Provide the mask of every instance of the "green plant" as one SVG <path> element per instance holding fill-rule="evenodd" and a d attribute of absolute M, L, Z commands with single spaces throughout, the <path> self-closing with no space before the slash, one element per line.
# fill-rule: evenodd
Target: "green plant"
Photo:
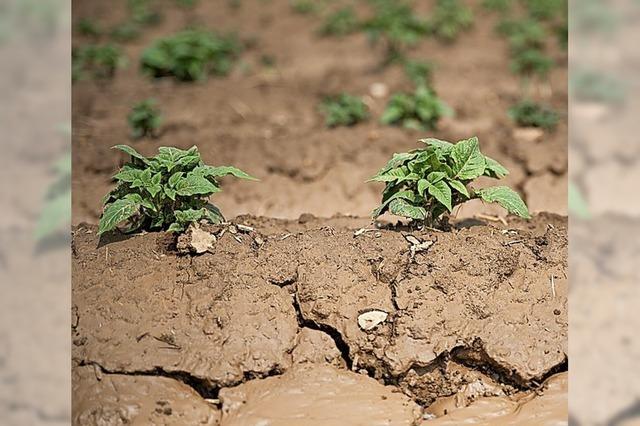
<path fill-rule="evenodd" d="M 132 138 L 140 138 L 149 135 L 153 136 L 155 132 L 160 126 L 162 119 L 159 110 L 156 106 L 157 102 L 153 99 L 146 99 L 134 105 L 131 111 L 128 115 L 128 122 L 131 129 Z"/>
<path fill-rule="evenodd" d="M 131 155 L 131 161 L 125 164 L 113 178 L 118 182 L 115 189 L 104 198 L 104 210 L 100 219 L 98 235 L 108 232 L 125 223 L 125 232 L 131 232 L 139 229 L 158 230 L 164 229 L 174 232 L 183 231 L 190 224 L 203 220 L 213 223 L 223 222 L 224 218 L 218 208 L 208 202 L 209 196 L 221 191 L 217 178 L 230 175 L 243 179 L 257 180 L 241 170 L 229 166 L 213 167 L 204 164 L 196 146 L 186 150 L 169 147 L 160 147 L 158 155 L 154 157 L 144 157 L 132 148 L 125 145 L 118 145 L 113 147 Z"/>
<path fill-rule="evenodd" d="M 158 23 L 162 20 L 162 15 L 156 10 L 154 10 L 152 6 L 153 0 L 127 0 L 132 22 L 142 25 L 154 25 Z"/>
<path fill-rule="evenodd" d="M 318 2 L 315 0 L 291 0 L 290 5 L 293 11 L 299 14 L 312 14 L 318 12 L 319 8 Z"/>
<path fill-rule="evenodd" d="M 525 49 L 515 53 L 511 63 L 511 70 L 515 73 L 530 77 L 537 75 L 541 77 L 545 77 L 553 66 L 554 62 L 553 59 L 544 54 L 540 49 Z"/>
<path fill-rule="evenodd" d="M 126 61 L 120 49 L 116 46 L 111 44 L 101 45 L 92 45 L 94 44 L 72 49 L 72 78 L 74 81 L 85 78 L 88 74 L 95 78 L 111 78 L 117 69 L 126 65 Z"/>
<path fill-rule="evenodd" d="M 510 11 L 512 3 L 512 0 L 483 0 L 482 5 L 485 9 L 493 11 L 502 13 L 506 13 Z"/>
<path fill-rule="evenodd" d="M 433 90 L 425 86 L 419 86 L 413 94 L 403 93 L 395 94 L 390 100 L 381 118 L 382 123 L 388 125 L 401 125 L 406 128 L 418 130 L 435 129 L 437 123 L 442 116 L 451 114 L 451 109 L 439 98 Z"/>
<path fill-rule="evenodd" d="M 499 162 L 481 154 L 476 136 L 453 144 L 445 141 L 430 138 L 421 140 L 427 147 L 404 153 L 394 154 L 392 159 L 373 177 L 368 181 L 383 182 L 387 185 L 382 194 L 382 203 L 371 213 L 374 219 L 386 212 L 412 219 L 427 226 L 437 225 L 441 217 L 458 205 L 471 199 L 479 198 L 484 201 L 499 204 L 510 212 L 524 218 L 530 217 L 527 207 L 518 194 L 507 186 L 499 186 L 476 189 L 470 186 L 474 180 L 482 176 L 499 179 L 504 177 L 509 173 Z"/>
<path fill-rule="evenodd" d="M 531 100 L 522 100 L 514 105 L 508 110 L 508 114 L 519 126 L 532 127 L 537 127 L 549 130 L 554 129 L 557 125 L 559 120 L 559 116 L 557 112 L 548 106 L 541 105 Z"/>
<path fill-rule="evenodd" d="M 543 49 L 547 36 L 544 27 L 536 21 L 529 19 L 521 20 L 503 20 L 497 25 L 496 30 L 501 34 L 507 37 L 513 54 L 519 52 L 529 49 Z"/>
<path fill-rule="evenodd" d="M 523 0 L 523 2 L 528 11 L 529 15 L 535 19 L 540 20 L 552 20 L 566 15 L 567 9 L 567 0 Z"/>
<path fill-rule="evenodd" d="M 414 60 L 406 60 L 404 63 L 404 69 L 405 73 L 410 80 L 417 86 L 425 85 L 430 86 L 432 78 L 433 70 L 434 65 L 430 62 Z"/>
<path fill-rule="evenodd" d="M 140 26 L 136 23 L 131 21 L 127 21 L 113 27 L 110 33 L 111 37 L 118 41 L 123 42 L 130 41 L 136 39 L 140 36 L 141 32 Z"/>
<path fill-rule="evenodd" d="M 581 70 L 576 70 L 571 76 L 569 83 L 570 92 L 577 100 L 613 104 L 619 104 L 625 101 L 627 87 L 615 77 L 595 71 Z"/>
<path fill-rule="evenodd" d="M 338 95 L 325 98 L 319 107 L 326 117 L 325 122 L 327 127 L 346 126 L 350 126 L 365 120 L 370 116 L 367 107 L 361 98 L 343 93 Z"/>
<path fill-rule="evenodd" d="M 96 22 L 87 18 L 83 18 L 78 21 L 77 28 L 78 31 L 81 35 L 91 37 L 99 37 L 102 33 L 101 29 Z"/>
<path fill-rule="evenodd" d="M 359 22 L 357 17 L 354 12 L 352 7 L 346 7 L 336 11 L 328 16 L 325 20 L 319 31 L 321 35 L 327 36 L 331 35 L 336 36 L 343 36 L 354 32 L 359 29 Z"/>
<path fill-rule="evenodd" d="M 588 203 L 584 197 L 581 191 L 574 183 L 570 181 L 568 187 L 568 206 L 570 214 L 572 214 L 581 219 L 586 220 L 591 218 L 591 215 Z"/>
<path fill-rule="evenodd" d="M 363 27 L 369 35 L 370 40 L 374 43 L 381 39 L 385 41 L 387 51 L 385 65 L 403 57 L 403 50 L 407 47 L 414 45 L 429 32 L 429 23 L 425 20 L 415 15 L 411 7 L 402 1 L 386 0 L 374 0 L 375 12 L 374 16 L 363 23 Z"/>
<path fill-rule="evenodd" d="M 459 33 L 470 28 L 473 23 L 473 15 L 472 11 L 457 0 L 438 0 L 430 23 L 430 30 L 435 36 L 445 41 L 450 42 L 456 39 Z"/>
<path fill-rule="evenodd" d="M 192 8 L 195 7 L 198 2 L 198 0 L 175 0 L 178 5 L 182 7 L 188 8 Z"/>
<path fill-rule="evenodd" d="M 60 230 L 62 226 L 70 224 L 71 218 L 71 174 L 72 168 L 71 157 L 71 153 L 67 152 L 57 161 L 54 166 L 55 179 L 49 187 L 45 196 L 45 203 L 37 223 L 35 233 L 36 239 L 43 240 L 55 234 Z"/>
<path fill-rule="evenodd" d="M 223 36 L 214 33 L 196 30 L 186 30 L 175 35 L 157 40 L 154 44 L 143 52 L 141 62 L 143 71 L 155 77 L 172 76 L 183 81 L 204 80 L 208 74 L 223 76 L 227 74 L 230 70 L 241 49 L 241 45 L 233 35 Z"/>

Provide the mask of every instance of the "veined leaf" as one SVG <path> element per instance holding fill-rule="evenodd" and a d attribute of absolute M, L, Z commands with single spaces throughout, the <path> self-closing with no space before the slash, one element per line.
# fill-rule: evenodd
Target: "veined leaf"
<path fill-rule="evenodd" d="M 502 178 L 508 175 L 509 171 L 497 161 L 485 155 L 486 170 L 485 168 L 484 174 L 490 177 L 497 178 Z"/>
<path fill-rule="evenodd" d="M 225 219 L 218 207 L 210 203 L 209 203 L 204 207 L 207 211 L 207 215 L 210 221 L 215 224 L 221 223 L 225 221 Z"/>
<path fill-rule="evenodd" d="M 121 145 L 121 144 L 113 147 L 114 149 L 118 149 L 130 155 L 131 157 L 136 158 L 142 161 L 143 163 L 148 164 L 148 159 L 140 154 L 134 149 L 126 145 Z"/>
<path fill-rule="evenodd" d="M 427 176 L 427 180 L 431 183 L 434 184 L 440 181 L 445 178 L 447 174 L 443 172 L 432 172 Z"/>
<path fill-rule="evenodd" d="M 416 220 L 425 220 L 427 216 L 427 212 L 425 208 L 414 205 L 402 198 L 395 198 L 389 205 L 389 209 L 391 213 L 401 216 L 410 218 Z"/>
<path fill-rule="evenodd" d="M 203 208 L 199 209 L 176 210 L 174 213 L 177 222 L 181 224 L 193 223 L 198 221 L 207 215 L 207 210 Z"/>
<path fill-rule="evenodd" d="M 104 233 L 115 229 L 118 224 L 128 219 L 139 211 L 140 204 L 130 199 L 123 198 L 117 200 L 106 207 L 100 220 L 99 225 L 98 235 L 102 235 Z"/>
<path fill-rule="evenodd" d="M 368 182 L 372 181 L 385 182 L 393 182 L 405 177 L 408 173 L 408 169 L 406 166 L 402 166 L 387 171 L 381 174 L 376 175 L 367 181 Z"/>
<path fill-rule="evenodd" d="M 471 180 L 481 176 L 484 172 L 486 165 L 485 158 L 480 152 L 477 138 L 475 137 L 469 139 L 460 141 L 452 147 L 451 154 L 454 163 L 452 169 L 454 176 L 452 177 L 462 180 Z"/>
<path fill-rule="evenodd" d="M 509 212 L 524 218 L 528 219 L 531 217 L 525 204 L 518 193 L 517 193 L 510 188 L 505 186 L 495 186 L 497 187 L 492 187 L 476 190 L 476 195 L 480 197 L 484 201 L 497 203 L 503 207 Z"/>
<path fill-rule="evenodd" d="M 411 201 L 415 201 L 415 195 L 413 191 L 407 190 L 403 190 L 405 191 L 400 191 L 392 194 L 386 199 L 384 199 L 382 204 L 372 212 L 372 216 L 374 219 L 381 215 L 385 211 L 387 207 L 393 200 L 401 198 Z"/>
<path fill-rule="evenodd" d="M 129 193 L 131 194 L 127 194 L 124 198 L 132 201 L 139 204 L 144 207 L 154 211 L 156 210 L 155 206 L 148 200 L 143 199 L 143 198 L 140 194 L 134 193 Z"/>
<path fill-rule="evenodd" d="M 437 149 L 442 151 L 443 152 L 448 152 L 453 148 L 454 144 L 451 143 L 446 141 L 441 140 L 434 138 L 427 138 L 423 139 L 418 140 L 424 143 Z"/>
<path fill-rule="evenodd" d="M 171 187 L 175 187 L 176 184 L 181 180 L 184 175 L 184 173 L 182 172 L 176 172 L 170 176 L 168 180 L 168 185 Z"/>
<path fill-rule="evenodd" d="M 448 186 L 446 182 L 442 180 L 432 184 L 428 188 L 429 194 L 433 196 L 450 211 L 452 210 L 452 195 L 450 187 Z"/>
<path fill-rule="evenodd" d="M 417 186 L 418 192 L 420 195 L 424 195 L 426 189 L 431 185 L 427 179 L 420 179 L 418 182 Z"/>
<path fill-rule="evenodd" d="M 124 182 L 130 183 L 134 182 L 137 177 L 138 179 L 142 170 L 136 167 L 131 164 L 125 164 L 120 170 L 113 178 L 119 181 Z"/>
<path fill-rule="evenodd" d="M 186 177 L 177 182 L 175 188 L 177 195 L 183 196 L 202 195 L 208 195 L 221 191 L 218 187 L 206 178 L 198 174 L 189 173 Z"/>
<path fill-rule="evenodd" d="M 448 183 L 451 187 L 460 193 L 468 198 L 470 197 L 470 195 L 466 187 L 461 181 L 455 180 L 449 180 Z"/>
<path fill-rule="evenodd" d="M 203 165 L 197 167 L 191 172 L 200 174 L 205 177 L 220 177 L 228 175 L 232 175 L 238 178 L 257 181 L 258 179 L 254 177 L 239 169 L 232 166 L 220 166 L 216 167 Z"/>

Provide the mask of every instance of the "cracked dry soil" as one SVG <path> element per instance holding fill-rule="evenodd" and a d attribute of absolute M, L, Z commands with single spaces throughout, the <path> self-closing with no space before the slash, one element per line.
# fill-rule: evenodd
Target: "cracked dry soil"
<path fill-rule="evenodd" d="M 512 220 L 509 228 L 462 221 L 451 232 L 415 231 L 394 227 L 353 235 L 364 221 L 345 217 L 326 220 L 305 216 L 296 221 L 240 216 L 234 222 L 252 226 L 254 231 L 238 234 L 224 232 L 210 252 L 197 256 L 178 254 L 175 240 L 164 232 L 97 239 L 95 226 L 82 224 L 73 230 L 73 424 L 378 425 L 457 424 L 450 417 L 467 413 L 481 424 L 542 424 L 566 421 L 567 327 L 567 218 L 544 213 L 527 222 Z M 367 332 L 358 326 L 358 315 L 373 309 L 389 313 L 385 321 Z M 411 256 L 410 244 L 404 237 L 409 233 L 422 241 L 434 241 L 429 249 Z M 221 227 L 206 228 L 220 235 Z"/>

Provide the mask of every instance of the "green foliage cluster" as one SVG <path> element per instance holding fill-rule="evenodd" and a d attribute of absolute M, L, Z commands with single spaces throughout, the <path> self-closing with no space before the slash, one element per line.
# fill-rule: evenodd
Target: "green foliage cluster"
<path fill-rule="evenodd" d="M 125 21 L 125 22 L 118 24 L 111 29 L 110 34 L 112 38 L 120 42 L 125 42 L 137 39 L 141 34 L 141 30 L 140 25 L 134 22 L 130 21 Z"/>
<path fill-rule="evenodd" d="M 410 60 L 408 59 L 404 61 L 404 69 L 405 73 L 410 80 L 417 86 L 431 86 L 431 82 L 432 78 L 434 65 L 431 62 L 415 60 Z"/>
<path fill-rule="evenodd" d="M 154 77 L 172 76 L 183 81 L 203 80 L 210 74 L 222 76 L 229 72 L 241 50 L 241 45 L 234 35 L 223 36 L 210 32 L 195 30 L 185 30 L 174 35 L 157 40 L 154 44 L 143 52 L 141 62 L 143 71 Z"/>
<path fill-rule="evenodd" d="M 530 16 L 537 20 L 552 20 L 567 14 L 567 0 L 524 0 L 523 2 Z"/>
<path fill-rule="evenodd" d="M 430 22 L 430 31 L 438 38 L 445 41 L 450 42 L 456 39 L 461 32 L 470 28 L 473 23 L 473 15 L 472 11 L 458 0 L 438 0 Z"/>
<path fill-rule="evenodd" d="M 374 0 L 374 13 L 373 17 L 363 22 L 362 28 L 368 33 L 370 39 L 374 42 L 383 39 L 386 44 L 388 58 L 386 62 L 389 63 L 400 56 L 404 48 L 414 45 L 429 32 L 429 22 L 425 19 L 421 18 L 416 15 L 410 6 L 402 1 L 384 0 Z"/>
<path fill-rule="evenodd" d="M 77 25 L 77 29 L 80 34 L 84 36 L 91 37 L 98 37 L 102 35 L 103 31 L 95 21 L 87 18 L 83 18 L 78 21 Z"/>
<path fill-rule="evenodd" d="M 359 21 L 352 7 L 344 7 L 328 15 L 319 30 L 319 34 L 326 36 L 343 36 L 357 31 L 360 27 Z"/>
<path fill-rule="evenodd" d="M 127 118 L 131 131 L 132 138 L 140 138 L 146 136 L 153 136 L 160 125 L 162 120 L 159 109 L 157 107 L 157 102 L 153 99 L 146 99 L 135 104 L 132 109 Z"/>
<path fill-rule="evenodd" d="M 503 13 L 508 13 L 511 9 L 512 4 L 512 0 L 482 0 L 482 7 L 488 10 Z"/>
<path fill-rule="evenodd" d="M 530 127 L 538 127 L 547 130 L 552 130 L 557 126 L 559 119 L 558 113 L 550 107 L 542 105 L 531 100 L 527 99 L 519 102 L 509 109 L 508 114 L 519 126 Z"/>
<path fill-rule="evenodd" d="M 394 154 L 392 159 L 369 181 L 386 183 L 381 204 L 371 213 L 374 219 L 388 211 L 393 214 L 419 221 L 428 226 L 434 226 L 445 213 L 450 212 L 458 205 L 471 199 L 478 198 L 487 202 L 499 204 L 513 214 L 526 218 L 530 217 L 527 207 L 518 194 L 507 186 L 489 187 L 475 190 L 470 185 L 476 179 L 482 176 L 500 179 L 509 173 L 502 165 L 480 152 L 478 139 L 474 137 L 453 144 L 445 141 L 430 138 L 421 140 L 427 147 L 404 153 Z"/>
<path fill-rule="evenodd" d="M 570 92 L 577 100 L 601 103 L 616 104 L 623 103 L 626 97 L 626 87 L 621 81 L 614 77 L 598 71 L 584 70 L 576 70 L 571 76 L 569 83 Z"/>
<path fill-rule="evenodd" d="M 190 224 L 203 220 L 213 223 L 223 222 L 224 218 L 218 208 L 208 202 L 208 196 L 221 191 L 217 179 L 229 174 L 242 179 L 256 180 L 255 178 L 232 166 L 213 167 L 204 164 L 196 146 L 186 150 L 169 147 L 160 147 L 158 155 L 154 157 L 144 157 L 132 148 L 125 145 L 118 145 L 114 147 L 130 155 L 132 160 L 125 164 L 113 178 L 118 182 L 116 188 L 104 198 L 104 210 L 100 219 L 98 234 L 103 234 L 123 224 L 126 232 L 142 229 L 149 230 L 166 230 L 174 232 L 183 231 Z"/>
<path fill-rule="evenodd" d="M 335 96 L 327 97 L 322 103 L 320 108 L 326 117 L 325 122 L 326 126 L 330 127 L 343 126 L 350 126 L 362 121 L 368 119 L 369 115 L 368 108 L 360 97 L 353 96 L 348 94 L 343 93 Z"/>
<path fill-rule="evenodd" d="M 538 49 L 526 49 L 516 52 L 514 55 L 511 64 L 511 69 L 514 73 L 526 76 L 531 77 L 536 75 L 540 77 L 546 77 L 554 64 L 554 60 L 545 54 L 545 53 Z"/>
<path fill-rule="evenodd" d="M 293 11 L 299 14 L 312 14 L 318 12 L 319 6 L 317 0 L 291 0 L 290 5 Z"/>
<path fill-rule="evenodd" d="M 100 79 L 109 78 L 113 77 L 117 69 L 126 65 L 126 60 L 120 48 L 112 44 L 99 45 L 95 44 L 90 44 L 72 49 L 72 80 L 75 81 L 87 78 L 87 76 Z"/>
<path fill-rule="evenodd" d="M 71 153 L 67 152 L 57 161 L 54 166 L 55 179 L 47 190 L 45 197 L 45 203 L 37 223 L 35 233 L 35 237 L 39 240 L 44 240 L 60 231 L 61 227 L 70 223 L 71 215 L 71 200 L 72 196 L 71 185 L 71 178 L 72 168 Z"/>
<path fill-rule="evenodd" d="M 451 114 L 451 109 L 438 97 L 433 89 L 423 85 L 417 87 L 414 93 L 398 93 L 391 97 L 381 118 L 382 123 L 388 125 L 400 125 L 406 128 L 418 130 L 431 130 L 435 129 L 438 122 L 441 117 Z"/>
<path fill-rule="evenodd" d="M 162 20 L 162 16 L 153 6 L 154 0 L 128 0 L 128 7 L 132 22 L 141 25 L 154 25 L 158 23 Z"/>
<path fill-rule="evenodd" d="M 532 19 L 520 19 L 516 20 L 506 19 L 499 23 L 496 29 L 501 34 L 507 37 L 509 42 L 512 56 L 511 69 L 516 73 L 527 76 L 537 75 L 542 77 L 546 76 L 554 64 L 553 60 L 544 53 L 545 44 L 547 37 L 546 29 L 538 22 Z"/>

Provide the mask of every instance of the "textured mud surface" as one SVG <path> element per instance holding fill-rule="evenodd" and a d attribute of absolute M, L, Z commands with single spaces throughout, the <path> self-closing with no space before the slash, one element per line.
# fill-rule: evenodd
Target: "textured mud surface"
<path fill-rule="evenodd" d="M 413 403 L 425 408 L 443 397 L 464 396 L 466 405 L 481 397 L 502 397 L 512 401 L 524 392 L 537 389 L 550 375 L 567 369 L 567 293 L 566 218 L 541 214 L 529 223 L 513 221 L 505 228 L 464 221 L 450 232 L 412 231 L 403 228 L 360 231 L 362 220 L 338 217 L 325 222 L 306 215 L 295 222 L 241 216 L 234 222 L 252 226 L 254 230 L 242 232 L 234 227 L 209 227 L 219 237 L 211 251 L 198 256 L 178 255 L 174 239 L 161 233 L 103 238 L 99 242 L 94 225 L 80 225 L 73 230 L 73 358 L 75 374 L 74 417 L 99 415 L 91 408 L 97 398 L 111 398 L 103 383 L 91 384 L 98 376 L 121 383 L 128 400 L 142 399 L 136 408 L 145 419 L 155 415 L 156 399 L 172 401 L 171 420 L 182 415 L 206 415 L 212 423 L 222 408 L 222 424 L 247 424 L 266 414 L 257 396 L 271 389 L 300 387 L 312 393 L 312 386 L 326 386 L 320 380 L 305 384 L 312 376 L 324 377 L 337 392 L 323 394 L 320 402 L 303 393 L 294 397 L 319 416 L 316 424 L 331 424 L 331 410 L 321 410 L 322 403 L 342 408 L 348 388 L 362 382 L 361 393 L 355 396 L 352 415 L 370 419 L 359 424 L 387 424 L 383 413 L 398 413 L 390 424 L 417 424 Z M 361 315 L 372 311 L 386 312 L 384 321 L 365 331 L 357 321 Z M 409 233 L 423 242 L 432 241 L 430 248 L 417 252 L 405 238 Z M 367 400 L 381 398 L 381 406 L 372 409 Z M 105 415 L 122 412 L 125 401 Z M 238 409 L 236 401 L 247 397 L 246 405 Z M 285 416 L 272 424 L 289 424 Z M 288 401 L 271 396 L 277 405 Z M 187 385 L 197 393 L 182 391 Z M 83 410 L 78 401 L 87 401 Z"/>
<path fill-rule="evenodd" d="M 337 213 L 367 216 L 379 200 L 380 185 L 364 183 L 393 153 L 413 149 L 425 133 L 383 126 L 377 122 L 390 96 L 397 91 L 413 89 L 400 67 L 379 68 L 385 53 L 382 44 L 372 48 L 365 34 L 359 33 L 340 38 L 318 36 L 316 31 L 322 22 L 321 18 L 293 13 L 289 0 L 244 0 L 240 8 L 232 8 L 226 2 L 200 1 L 194 11 L 178 7 L 172 2 L 163 3 L 164 22 L 143 32 L 141 38 L 122 46 L 130 64 L 107 82 L 82 81 L 73 85 L 74 223 L 96 223 L 101 211 L 100 199 L 113 185 L 111 177 L 124 159 L 109 148 L 120 143 L 130 143 L 147 156 L 155 153 L 158 146 L 199 147 L 207 164 L 233 164 L 262 179 L 260 183 L 224 181 L 224 192 L 215 196 L 215 201 L 230 218 L 244 213 L 293 219 L 306 212 L 327 218 Z M 505 183 L 520 190 L 532 210 L 566 214 L 567 127 L 564 113 L 557 131 L 549 133 L 517 128 L 507 116 L 507 110 L 523 93 L 517 76 L 510 72 L 508 43 L 493 31 L 498 17 L 483 10 L 478 2 L 471 2 L 476 18 L 473 28 L 450 45 L 427 38 L 411 52 L 411 57 L 435 63 L 434 85 L 441 98 L 455 110 L 455 116 L 443 120 L 431 136 L 454 141 L 476 135 L 481 139 L 482 151 L 504 163 L 512 173 Z M 242 54 L 239 65 L 229 77 L 195 84 L 180 84 L 169 79 L 151 80 L 139 72 L 140 53 L 155 39 L 197 25 L 223 32 L 232 31 L 255 45 Z M 364 96 L 373 113 L 371 121 L 348 128 L 327 129 L 317 108 L 324 96 L 340 92 Z M 125 117 L 134 103 L 149 97 L 156 97 L 165 119 L 159 137 L 131 142 Z M 562 112 L 567 110 L 566 52 L 553 49 L 550 53 L 558 65 L 552 70 L 548 84 L 535 85 L 536 98 Z M 74 21 L 87 17 L 108 28 L 126 17 L 126 2 L 74 1 Z M 476 213 L 505 213 L 496 207 L 470 202 L 457 213 L 459 217 L 469 217 Z M 372 84 L 385 84 L 388 94 L 379 98 L 372 95 Z M 433 2 L 414 2 L 423 14 L 428 12 Z M 75 46 L 94 41 L 75 34 Z M 260 58 L 271 57 L 275 65 L 266 68 Z M 367 12 L 360 3 L 357 12 Z"/>

